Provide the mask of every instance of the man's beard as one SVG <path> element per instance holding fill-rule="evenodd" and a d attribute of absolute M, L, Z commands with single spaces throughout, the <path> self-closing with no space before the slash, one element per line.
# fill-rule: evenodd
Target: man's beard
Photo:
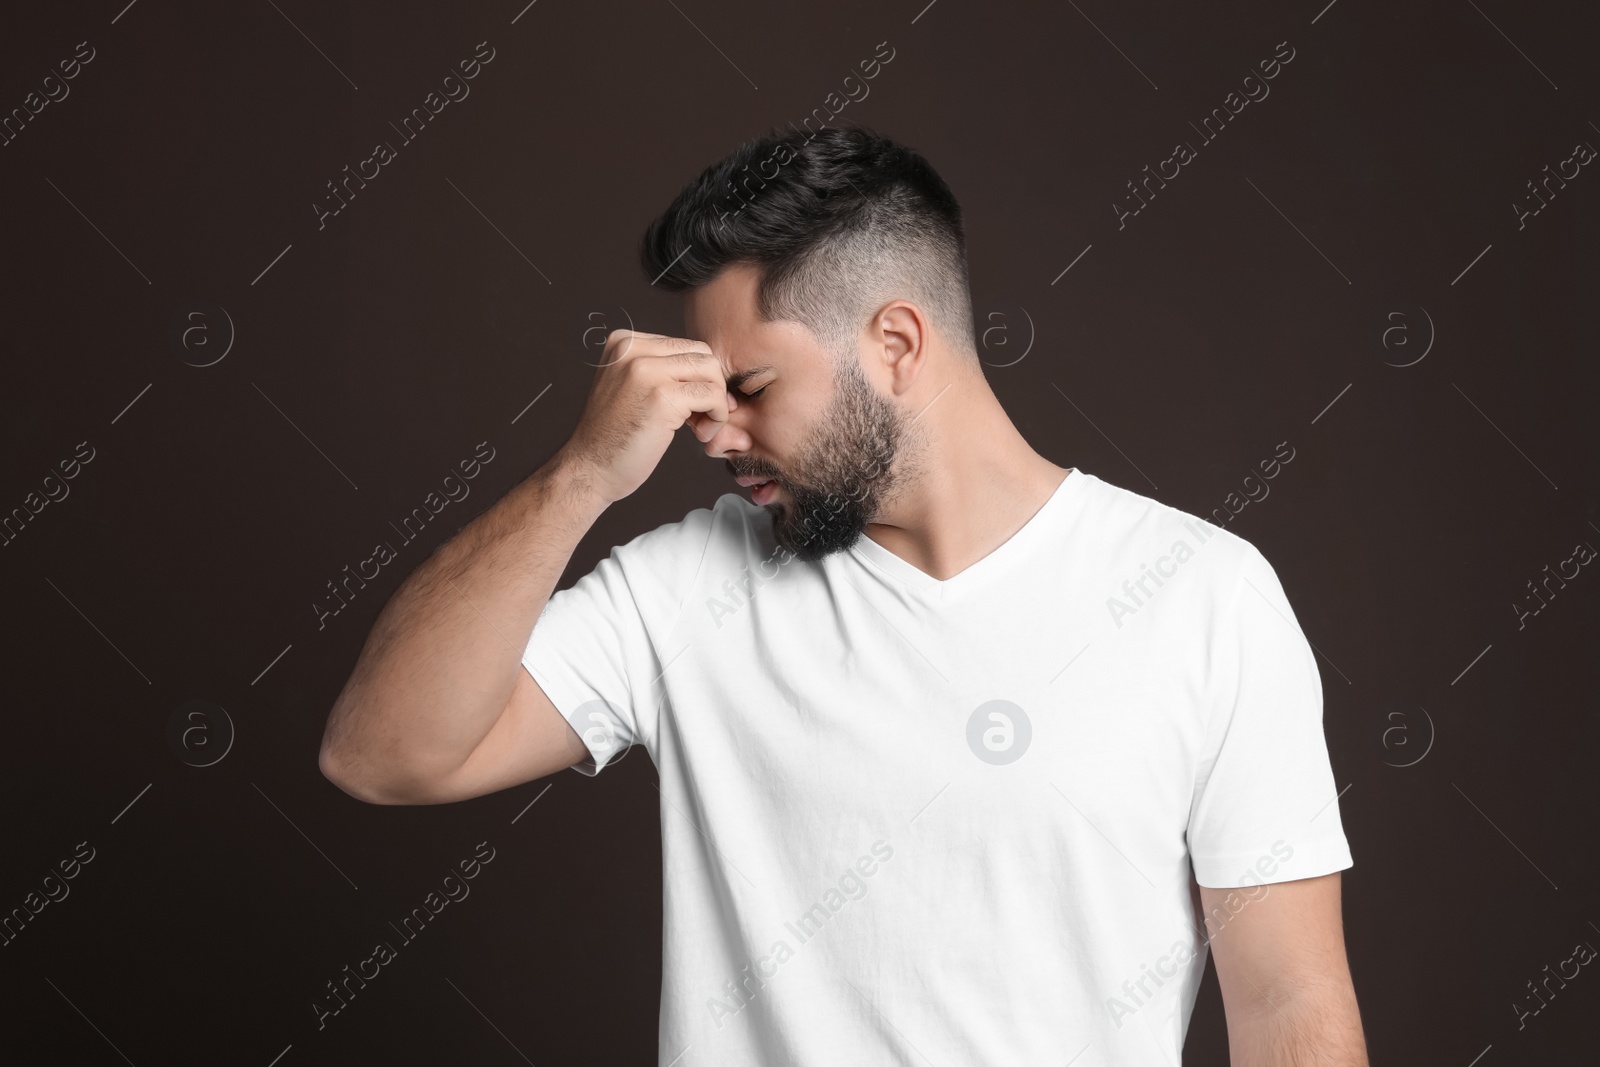
<path fill-rule="evenodd" d="M 728 461 L 732 473 L 772 477 L 787 497 L 763 505 L 772 515 L 774 535 L 778 544 L 799 559 L 811 562 L 852 546 L 878 514 L 887 494 L 900 484 L 894 461 L 907 439 L 908 426 L 899 410 L 875 392 L 850 353 L 837 361 L 834 399 L 816 425 L 812 439 L 786 471 L 740 468 Z"/>

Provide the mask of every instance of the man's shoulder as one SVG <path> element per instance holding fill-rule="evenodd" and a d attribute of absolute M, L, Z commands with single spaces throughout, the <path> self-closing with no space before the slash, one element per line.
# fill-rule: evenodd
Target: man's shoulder
<path fill-rule="evenodd" d="M 1209 575 L 1218 583 L 1231 586 L 1246 568 L 1262 558 L 1258 548 L 1248 540 L 1197 515 L 1144 494 L 1097 478 L 1092 509 L 1092 525 L 1105 550 L 1138 568 L 1147 563 L 1156 568 L 1161 560 L 1175 560 L 1187 566 L 1191 559 L 1201 564 L 1196 569 Z"/>
<path fill-rule="evenodd" d="M 661 587 L 677 599 L 710 567 L 720 573 L 732 566 L 736 572 L 743 562 L 759 558 L 764 548 L 769 552 L 772 540 L 770 515 L 763 509 L 733 492 L 721 495 L 711 506 L 694 508 L 678 519 L 645 530 L 612 550 L 612 556 L 634 584 Z"/>
<path fill-rule="evenodd" d="M 1246 539 L 1195 514 L 1134 490 L 1097 478 L 1098 490 L 1094 499 L 1096 524 L 1114 535 L 1132 538 L 1139 541 L 1181 538 L 1211 542 L 1231 553 L 1241 553 L 1255 548 Z"/>
<path fill-rule="evenodd" d="M 617 549 L 620 554 L 636 557 L 649 556 L 661 563 L 675 559 L 681 562 L 691 553 L 696 556 L 718 545 L 736 545 L 771 522 L 764 510 L 736 493 L 722 494 L 711 506 L 694 508 L 680 518 L 640 532 Z"/>

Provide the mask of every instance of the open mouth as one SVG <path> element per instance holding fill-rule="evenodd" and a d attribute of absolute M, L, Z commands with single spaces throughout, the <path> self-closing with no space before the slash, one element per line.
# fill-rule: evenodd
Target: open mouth
<path fill-rule="evenodd" d="M 739 487 L 750 490 L 752 501 L 758 505 L 764 504 L 771 500 L 778 492 L 778 482 L 774 479 L 765 478 L 754 474 L 735 474 L 735 481 Z"/>

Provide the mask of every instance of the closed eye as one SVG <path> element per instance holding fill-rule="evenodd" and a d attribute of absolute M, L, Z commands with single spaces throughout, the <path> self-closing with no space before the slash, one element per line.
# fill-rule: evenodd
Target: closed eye
<path fill-rule="evenodd" d="M 764 386 L 752 393 L 747 394 L 741 392 L 740 395 L 742 399 L 753 399 L 759 397 L 770 386 Z"/>

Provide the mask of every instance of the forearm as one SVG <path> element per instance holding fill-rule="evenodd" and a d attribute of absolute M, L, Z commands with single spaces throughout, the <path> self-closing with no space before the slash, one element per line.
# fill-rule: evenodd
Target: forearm
<path fill-rule="evenodd" d="M 1288 995 L 1258 996 L 1237 1021 L 1229 1014 L 1230 1067 L 1370 1067 L 1355 992 L 1348 981 L 1321 991 L 1306 991 Z"/>
<path fill-rule="evenodd" d="M 434 781 L 460 767 L 495 724 L 510 698 L 523 649 L 573 550 L 606 505 L 592 489 L 582 468 L 559 453 L 441 546 L 410 575 L 380 612 L 350 677 L 329 715 L 322 747 L 322 769 L 342 785 L 373 793 L 394 791 L 412 783 Z"/>

